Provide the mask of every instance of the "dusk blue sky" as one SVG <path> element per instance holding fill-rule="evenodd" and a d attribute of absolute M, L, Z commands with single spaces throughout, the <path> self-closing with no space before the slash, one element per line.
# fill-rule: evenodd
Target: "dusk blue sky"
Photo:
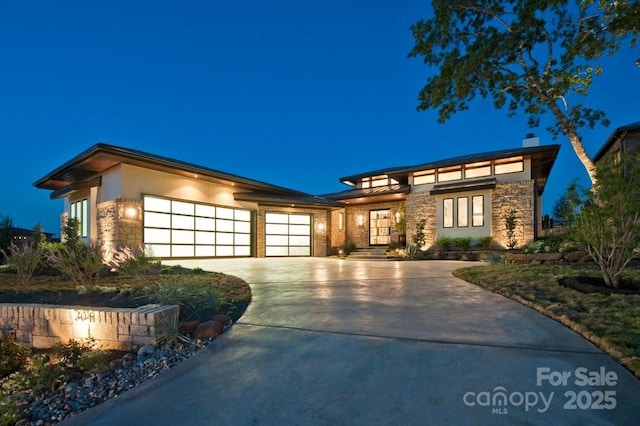
<path fill-rule="evenodd" d="M 143 151 L 314 194 L 330 193 L 349 188 L 339 182 L 339 177 L 387 167 L 411 165 L 463 155 L 521 146 L 522 137 L 533 131 L 545 145 L 554 142 L 545 128 L 529 129 L 524 114 L 509 118 L 486 101 L 478 101 L 446 123 L 438 125 L 436 112 L 416 112 L 417 94 L 431 70 L 407 55 L 414 43 L 408 27 L 431 12 L 430 1 L 335 0 L 311 1 L 290 0 L 198 1 L 23 1 L 2 2 L 0 9 L 0 139 L 4 182 L 0 189 L 0 213 L 11 216 L 17 226 L 31 228 L 40 221 L 48 232 L 58 233 L 62 201 L 49 199 L 49 192 L 33 188 L 33 182 L 99 141 Z M 596 81 L 584 103 L 606 111 L 612 126 L 584 132 L 587 153 L 594 154 L 616 127 L 639 121 L 640 69 L 634 64 L 640 53 L 627 49 L 602 61 L 606 74 Z M 574 177 L 587 186 L 588 179 L 565 137 L 559 139 L 562 147 L 543 198 L 544 211 L 550 213 L 554 203 Z"/>

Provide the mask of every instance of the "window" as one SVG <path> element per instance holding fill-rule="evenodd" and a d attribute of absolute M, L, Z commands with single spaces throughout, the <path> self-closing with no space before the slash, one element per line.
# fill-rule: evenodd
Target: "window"
<path fill-rule="evenodd" d="M 78 220 L 79 225 L 79 231 L 80 237 L 84 238 L 88 237 L 88 199 L 84 199 L 79 201 L 73 202 L 70 205 L 70 218 Z"/>
<path fill-rule="evenodd" d="M 457 227 L 468 227 L 468 197 L 462 197 L 457 199 Z"/>
<path fill-rule="evenodd" d="M 523 157 L 519 156 L 517 157 L 513 157 L 497 160 L 495 162 L 494 170 L 496 175 L 503 174 L 521 172 L 524 170 L 524 166 Z"/>
<path fill-rule="evenodd" d="M 443 182 L 462 179 L 462 166 L 454 166 L 452 167 L 447 167 L 438 169 L 438 182 Z"/>
<path fill-rule="evenodd" d="M 432 183 L 436 182 L 435 181 L 435 170 L 426 170 L 428 171 L 415 172 L 413 176 L 413 184 L 416 185 Z"/>
<path fill-rule="evenodd" d="M 472 196 L 472 226 L 477 227 L 484 226 L 484 196 L 481 195 L 477 196 Z"/>
<path fill-rule="evenodd" d="M 362 179 L 362 188 L 380 187 L 389 185 L 390 180 L 387 175 L 381 175 L 377 176 L 369 177 Z M 398 182 L 392 179 L 394 183 Z"/>
<path fill-rule="evenodd" d="M 454 225 L 454 207 L 453 203 L 454 199 L 452 198 L 447 198 L 443 200 L 443 228 L 452 228 Z"/>
<path fill-rule="evenodd" d="M 471 178 L 487 176 L 491 176 L 491 165 L 490 161 L 486 161 L 482 162 L 479 162 L 467 164 L 465 166 L 465 178 Z"/>
<path fill-rule="evenodd" d="M 345 213 L 340 211 L 338 219 L 339 225 L 339 230 L 344 230 L 345 220 Z"/>

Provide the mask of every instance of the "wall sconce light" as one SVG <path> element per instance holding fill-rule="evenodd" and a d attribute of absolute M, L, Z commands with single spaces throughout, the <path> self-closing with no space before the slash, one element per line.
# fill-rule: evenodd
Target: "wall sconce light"
<path fill-rule="evenodd" d="M 137 216 L 138 211 L 137 210 L 135 207 L 126 207 L 124 213 L 126 218 L 129 219 L 135 219 Z"/>
<path fill-rule="evenodd" d="M 395 214 L 395 222 L 398 223 L 400 222 L 401 218 L 401 214 L 398 210 Z"/>
<path fill-rule="evenodd" d="M 316 230 L 321 233 L 323 233 L 324 232 L 326 227 L 324 222 L 320 222 L 316 223 Z"/>
<path fill-rule="evenodd" d="M 363 227 L 365 223 L 365 216 L 362 214 L 358 214 L 357 217 L 357 224 L 359 227 Z"/>

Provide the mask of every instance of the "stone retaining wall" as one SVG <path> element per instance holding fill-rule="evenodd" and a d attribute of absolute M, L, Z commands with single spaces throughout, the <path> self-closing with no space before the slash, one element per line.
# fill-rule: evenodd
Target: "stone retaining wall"
<path fill-rule="evenodd" d="M 14 304 L 2 303 L 0 307 L 0 329 L 2 333 L 15 332 L 17 341 L 33 348 L 50 348 L 59 343 L 67 343 L 70 339 L 79 340 L 93 337 L 97 346 L 103 349 L 111 349 L 131 351 L 144 345 L 153 345 L 157 343 L 156 332 L 160 317 L 178 318 L 179 307 L 152 304 L 134 308 L 115 308 L 68 306 L 32 304 Z"/>

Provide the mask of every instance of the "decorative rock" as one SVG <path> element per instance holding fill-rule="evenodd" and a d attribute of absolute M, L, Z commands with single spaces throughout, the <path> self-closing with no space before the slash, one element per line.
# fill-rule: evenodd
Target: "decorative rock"
<path fill-rule="evenodd" d="M 155 353 L 155 348 L 151 346 L 147 345 L 140 347 L 137 354 L 137 359 L 140 360 L 144 360 L 148 358 L 153 356 Z"/>
<path fill-rule="evenodd" d="M 218 321 L 225 325 L 231 324 L 231 317 L 227 316 L 229 315 L 220 314 L 216 314 L 213 319 L 214 321 Z"/>
<path fill-rule="evenodd" d="M 218 321 L 209 321 L 200 324 L 194 333 L 194 337 L 198 339 L 213 338 L 218 337 L 222 333 L 224 328 L 224 324 Z"/>
<path fill-rule="evenodd" d="M 189 334 L 194 332 L 200 324 L 200 321 L 196 320 L 192 320 L 194 321 L 184 321 L 179 323 L 178 326 L 178 332 L 181 334 Z"/>
<path fill-rule="evenodd" d="M 124 360 L 122 361 L 134 361 L 136 359 L 136 355 L 132 353 L 128 353 L 124 355 L 122 359 Z"/>

